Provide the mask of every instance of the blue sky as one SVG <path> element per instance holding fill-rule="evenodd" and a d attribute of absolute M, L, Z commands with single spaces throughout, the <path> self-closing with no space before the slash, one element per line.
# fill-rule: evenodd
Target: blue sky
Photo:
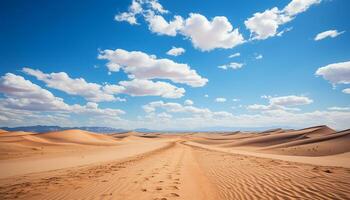
<path fill-rule="evenodd" d="M 350 119 L 350 69 L 349 3 L 345 0 L 327 0 L 241 1 L 220 0 L 214 2 L 150 0 L 90 1 L 79 2 L 63 1 L 58 2 L 46 1 L 31 2 L 16 0 L 1 3 L 0 62 L 0 126 L 36 125 L 89 126 L 108 126 L 122 128 L 191 129 L 217 126 L 224 127 L 299 127 L 325 124 L 338 129 L 349 128 L 347 123 Z M 176 56 L 166 53 L 173 47 L 181 48 L 186 52 Z"/>

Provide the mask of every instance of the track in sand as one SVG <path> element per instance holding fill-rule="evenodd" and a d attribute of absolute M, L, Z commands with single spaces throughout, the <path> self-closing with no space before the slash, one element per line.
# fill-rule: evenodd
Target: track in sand
<path fill-rule="evenodd" d="M 175 142 L 167 142 L 166 146 L 140 155 L 121 160 L 96 163 L 81 167 L 76 167 L 46 172 L 35 173 L 12 177 L 0 180 L 0 199 L 131 199 L 150 199 L 154 200 L 179 199 L 350 199 L 350 169 L 337 167 L 323 167 L 264 158 L 221 152 L 187 145 L 184 141 L 179 140 Z"/>

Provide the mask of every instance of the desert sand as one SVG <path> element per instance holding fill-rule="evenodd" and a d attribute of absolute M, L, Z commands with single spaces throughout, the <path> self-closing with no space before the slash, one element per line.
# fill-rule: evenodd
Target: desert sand
<path fill-rule="evenodd" d="M 341 199 L 350 199 L 350 130 L 336 131 L 326 126 L 318 126 L 297 130 L 274 129 L 262 132 L 232 132 L 192 133 L 142 133 L 132 132 L 109 134 L 100 134 L 78 130 L 71 130 L 45 133 L 15 132 L 0 131 L 0 199 L 150 199 L 154 200 L 179 199 Z"/>

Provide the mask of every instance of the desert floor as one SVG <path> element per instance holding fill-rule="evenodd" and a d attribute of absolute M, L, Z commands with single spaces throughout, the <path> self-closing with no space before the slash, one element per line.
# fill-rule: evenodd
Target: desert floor
<path fill-rule="evenodd" d="M 298 130 L 283 130 L 279 129 L 261 132 L 205 133 L 138 133 L 132 132 L 107 135 L 97 134 L 79 130 L 72 130 L 39 134 L 24 132 L 12 132 L 0 131 L 0 199 L 160 199 L 288 199 L 350 199 L 350 130 L 337 132 L 325 126 L 319 126 Z"/>

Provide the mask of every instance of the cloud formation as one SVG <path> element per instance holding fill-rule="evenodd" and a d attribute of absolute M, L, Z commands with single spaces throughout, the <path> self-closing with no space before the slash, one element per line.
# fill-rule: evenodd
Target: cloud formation
<path fill-rule="evenodd" d="M 119 84 L 124 88 L 119 92 L 133 96 L 160 96 L 166 98 L 180 98 L 184 96 L 185 90 L 184 88 L 178 88 L 175 86 L 165 82 L 158 81 L 154 82 L 150 80 L 136 79 L 132 79 L 134 80 L 126 81 L 120 81 Z"/>
<path fill-rule="evenodd" d="M 224 65 L 219 66 L 217 67 L 224 70 L 231 69 L 229 68 L 234 69 L 238 69 L 243 67 L 244 65 L 243 63 L 231 62 L 231 63 Z"/>
<path fill-rule="evenodd" d="M 110 101 L 114 101 L 119 100 L 111 94 L 103 90 L 103 88 L 101 85 L 94 83 L 90 83 L 86 82 L 83 78 L 75 78 L 77 79 L 70 78 L 68 74 L 64 72 L 46 74 L 39 70 L 35 70 L 30 68 L 23 68 L 22 71 L 29 75 L 36 77 L 39 80 L 45 82 L 47 87 L 53 88 L 67 93 L 68 94 L 81 96 L 85 98 L 86 100 L 95 102 Z"/>
<path fill-rule="evenodd" d="M 0 110 L 6 110 L 7 113 L 11 113 L 15 110 L 20 111 L 48 112 L 64 113 L 87 114 L 100 115 L 112 117 L 117 117 L 125 112 L 119 109 L 99 109 L 97 104 L 93 102 L 89 102 L 85 105 L 82 106 L 78 104 L 70 105 L 65 103 L 62 98 L 57 97 L 53 95 L 49 90 L 44 89 L 28 80 L 25 79 L 21 76 L 10 73 L 8 73 L 0 78 L 0 92 L 4 94 L 5 98 L 2 98 L 0 102 Z"/>
<path fill-rule="evenodd" d="M 330 64 L 323 67 L 318 68 L 316 72 L 315 73 L 316 76 L 321 76 L 326 80 L 330 82 L 330 83 L 334 85 L 339 84 L 350 84 L 350 61 L 346 61 L 348 62 L 342 62 Z"/>
<path fill-rule="evenodd" d="M 328 37 L 334 38 L 346 32 L 344 31 L 339 32 L 336 30 L 327 30 L 329 31 L 325 31 L 317 34 L 314 39 L 316 41 L 322 40 Z"/>
<path fill-rule="evenodd" d="M 181 54 L 185 53 L 185 49 L 181 47 L 175 47 L 173 46 L 169 51 L 168 50 L 166 54 L 168 55 L 175 56 L 183 55 Z"/>
<path fill-rule="evenodd" d="M 154 33 L 160 35 L 175 36 L 179 34 L 183 35 L 191 41 L 194 47 L 202 51 L 209 51 L 218 48 L 228 49 L 244 43 L 244 37 L 240 34 L 238 29 L 234 29 L 232 25 L 225 16 L 217 16 L 210 20 L 206 17 L 197 13 L 190 13 L 188 18 L 185 19 L 178 15 L 174 15 L 172 20 L 168 21 L 164 18 L 162 14 L 168 13 L 157 0 L 133 0 L 127 12 L 118 13 L 115 17 L 115 21 L 125 21 L 132 25 L 138 24 L 137 21 L 136 16 L 142 16 L 148 24 L 149 30 Z"/>
<path fill-rule="evenodd" d="M 140 51 L 128 51 L 121 49 L 117 49 L 115 50 L 105 50 L 101 51 L 98 57 L 100 59 L 104 59 L 108 60 L 107 66 L 109 71 L 116 72 L 122 69 L 125 73 L 129 74 L 129 78 L 142 79 L 166 79 L 170 80 L 175 83 L 180 83 L 189 85 L 193 87 L 201 87 L 205 85 L 209 80 L 198 75 L 196 71 L 190 68 L 187 64 L 177 63 L 171 60 L 167 59 L 159 59 L 154 55 L 149 55 Z"/>
<path fill-rule="evenodd" d="M 266 39 L 270 37 L 278 36 L 282 35 L 285 31 L 288 31 L 288 29 L 283 30 L 278 32 L 279 26 L 280 26 L 289 22 L 295 18 L 299 14 L 306 11 L 310 7 L 321 2 L 321 0 L 293 0 L 281 10 L 276 7 L 268 9 L 263 12 L 258 12 L 254 14 L 244 22 L 246 27 L 251 33 L 251 39 L 256 40 L 262 40 Z"/>
<path fill-rule="evenodd" d="M 185 21 L 183 28 L 181 29 L 181 33 L 185 36 L 189 38 L 195 47 L 203 51 L 208 51 L 212 50 L 216 48 L 220 48 L 227 49 L 232 48 L 244 42 L 244 37 L 240 34 L 238 29 L 234 29 L 231 24 L 225 16 L 219 16 L 215 17 L 210 21 L 204 16 L 200 14 L 196 13 L 190 13 L 190 15 Z"/>
<path fill-rule="evenodd" d="M 313 103 L 313 100 L 307 97 L 303 96 L 290 95 L 288 96 L 273 97 L 269 96 L 263 96 L 261 97 L 269 100 L 269 105 L 255 104 L 247 106 L 247 109 L 252 110 L 263 111 L 280 110 L 299 111 L 299 109 L 297 108 L 292 108 L 295 106 L 305 105 Z"/>
<path fill-rule="evenodd" d="M 221 103 L 226 102 L 226 98 L 220 97 L 219 97 L 215 99 L 215 102 L 217 102 Z"/>

